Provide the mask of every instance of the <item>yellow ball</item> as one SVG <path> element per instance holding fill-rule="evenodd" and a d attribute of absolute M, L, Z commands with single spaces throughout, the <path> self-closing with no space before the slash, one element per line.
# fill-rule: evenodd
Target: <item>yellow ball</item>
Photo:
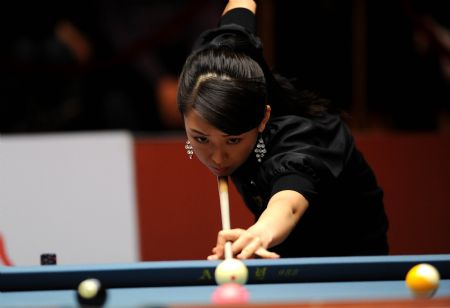
<path fill-rule="evenodd" d="M 240 260 L 232 258 L 233 259 L 227 259 L 223 261 L 216 267 L 215 272 L 215 279 L 216 283 L 220 285 L 231 282 L 240 284 L 242 285 L 246 283 L 248 278 L 248 269 L 244 262 Z"/>
<path fill-rule="evenodd" d="M 83 281 L 78 285 L 78 292 L 81 297 L 86 299 L 90 299 L 94 298 L 98 294 L 101 287 L 99 280 L 95 279 L 87 279 Z"/>
<path fill-rule="evenodd" d="M 438 288 L 440 280 L 440 275 L 437 269 L 433 266 L 429 264 L 425 263 L 421 263 L 416 265 L 409 270 L 406 276 L 406 284 L 409 289 L 414 295 L 416 297 L 421 298 L 425 298 L 432 297 Z"/>

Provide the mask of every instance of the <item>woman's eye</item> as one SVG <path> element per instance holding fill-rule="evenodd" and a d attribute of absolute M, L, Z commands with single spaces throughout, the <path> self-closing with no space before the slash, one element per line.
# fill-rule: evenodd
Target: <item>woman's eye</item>
<path fill-rule="evenodd" d="M 228 141 L 229 144 L 237 144 L 242 140 L 239 138 L 229 138 Z"/>
<path fill-rule="evenodd" d="M 196 141 L 197 142 L 202 144 L 207 142 L 207 138 L 205 137 L 194 137 L 194 138 Z"/>

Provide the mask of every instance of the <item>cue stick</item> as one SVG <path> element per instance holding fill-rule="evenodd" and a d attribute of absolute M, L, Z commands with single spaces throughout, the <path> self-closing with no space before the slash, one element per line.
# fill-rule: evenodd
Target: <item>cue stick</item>
<path fill-rule="evenodd" d="M 220 204 L 221 214 L 222 226 L 222 230 L 231 230 L 230 217 L 229 201 L 228 186 L 228 178 L 225 176 L 220 176 L 217 178 L 218 182 L 218 187 Z M 224 253 L 225 259 L 232 259 L 233 257 L 231 246 L 233 244 L 229 241 L 227 241 L 224 248 L 225 252 Z"/>

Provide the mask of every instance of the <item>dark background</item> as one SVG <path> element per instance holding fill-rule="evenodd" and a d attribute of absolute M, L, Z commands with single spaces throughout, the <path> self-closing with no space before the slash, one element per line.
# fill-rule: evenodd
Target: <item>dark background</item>
<path fill-rule="evenodd" d="M 1 43 L 0 78 L 0 133 L 17 133 L 125 129 L 139 134 L 181 130 L 182 126 L 178 115 L 174 115 L 173 85 L 194 40 L 202 30 L 216 25 L 225 1 L 214 0 L 168 1 L 133 0 L 87 1 L 22 1 L 3 3 L 0 12 Z M 429 131 L 449 130 L 450 73 L 445 74 L 445 66 L 450 72 L 450 43 L 437 39 L 435 29 L 437 24 L 450 41 L 450 12 L 445 1 L 431 0 L 411 1 L 389 0 L 325 0 L 291 1 L 262 0 L 259 5 L 258 30 L 264 44 L 268 60 L 274 69 L 326 97 L 350 114 L 349 123 L 357 130 Z"/>

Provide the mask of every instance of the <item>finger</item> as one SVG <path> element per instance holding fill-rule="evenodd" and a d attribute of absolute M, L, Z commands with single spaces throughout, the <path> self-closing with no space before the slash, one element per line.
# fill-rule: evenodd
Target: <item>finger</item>
<path fill-rule="evenodd" d="M 256 256 L 261 257 L 259 258 L 274 259 L 281 257 L 276 253 L 272 252 L 263 247 L 260 238 L 256 237 L 255 236 L 246 246 L 242 248 L 241 252 L 237 255 L 237 258 L 241 259 L 245 259 L 252 258 Z"/>
<path fill-rule="evenodd" d="M 280 255 L 274 252 L 268 251 L 267 249 L 261 248 L 254 253 L 258 256 L 258 257 L 266 259 L 276 259 L 280 258 Z"/>
<path fill-rule="evenodd" d="M 252 236 L 247 234 L 247 235 L 242 236 L 236 243 L 237 248 L 239 248 L 240 252 L 237 256 L 238 258 L 242 259 L 253 258 L 257 250 L 263 248 L 262 242 L 260 238 L 258 237 L 254 237 Z"/>
<path fill-rule="evenodd" d="M 218 235 L 217 244 L 220 245 L 225 245 L 226 242 L 229 241 L 233 242 L 237 240 L 245 231 L 244 229 L 232 229 L 230 230 L 223 230 L 219 231 Z"/>
<path fill-rule="evenodd" d="M 207 260 L 218 260 L 221 258 L 216 254 L 212 254 L 214 255 L 209 255 L 207 258 Z"/>
<path fill-rule="evenodd" d="M 219 251 L 220 253 L 220 248 L 217 246 L 216 246 L 211 250 L 213 254 L 218 254 Z"/>
<path fill-rule="evenodd" d="M 251 255 L 248 254 L 250 253 L 244 252 L 238 255 L 237 256 L 238 259 L 246 259 L 253 258 L 257 257 L 265 259 L 279 259 L 280 257 L 281 256 L 276 253 L 265 250 L 257 250 L 257 252 L 256 252 Z"/>
<path fill-rule="evenodd" d="M 212 250 L 212 254 L 207 257 L 208 260 L 217 260 L 222 258 L 223 256 L 223 246 L 221 250 L 221 248 L 217 246 L 215 246 Z"/>
<path fill-rule="evenodd" d="M 225 255 L 224 256 L 226 257 L 226 247 L 227 243 L 231 243 L 231 255 L 233 256 L 240 252 L 240 248 L 233 247 L 235 241 L 239 239 L 241 235 L 246 231 L 242 229 L 233 229 L 231 230 L 223 230 L 219 232 L 218 236 L 217 245 L 218 249 L 220 249 L 220 253 Z"/>
<path fill-rule="evenodd" d="M 233 254 L 240 258 L 244 259 L 249 258 L 255 253 L 257 249 L 261 247 L 261 243 L 259 239 L 245 234 L 238 239 L 233 243 L 232 248 Z"/>

